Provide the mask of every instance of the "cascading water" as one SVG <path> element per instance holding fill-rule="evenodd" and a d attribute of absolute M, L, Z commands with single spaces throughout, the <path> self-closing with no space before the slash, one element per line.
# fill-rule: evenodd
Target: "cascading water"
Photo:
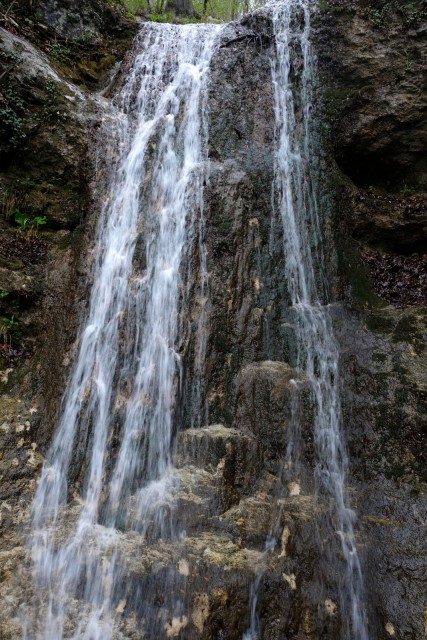
<path fill-rule="evenodd" d="M 276 47 L 272 68 L 275 102 L 276 156 L 275 160 L 274 207 L 281 219 L 283 228 L 285 263 L 285 276 L 295 330 L 296 352 L 296 369 L 301 376 L 308 378 L 315 407 L 314 434 L 316 456 L 315 479 L 317 498 L 327 502 L 329 514 L 326 525 L 326 536 L 339 538 L 339 548 L 330 543 L 338 554 L 340 549 L 346 566 L 339 587 L 340 605 L 343 622 L 342 637 L 346 639 L 369 640 L 363 605 L 363 583 L 360 563 L 356 547 L 354 528 L 355 515 L 346 499 L 345 484 L 348 461 L 343 433 L 339 389 L 339 354 L 333 331 L 328 306 L 324 304 L 327 276 L 322 255 L 320 221 L 318 207 L 319 192 L 317 159 L 314 147 L 313 125 L 311 117 L 313 88 L 315 81 L 315 61 L 310 42 L 310 19 L 313 3 L 309 0 L 287 0 L 271 4 Z M 288 434 L 290 438 L 286 462 L 289 481 L 299 483 L 299 443 L 300 435 L 293 425 Z M 258 640 L 260 625 L 256 609 L 258 596 L 256 585 L 251 592 L 251 624 L 243 640 Z M 271 547 L 270 537 L 266 546 L 266 554 Z M 331 563 L 337 563 L 337 558 L 330 556 Z"/>
<path fill-rule="evenodd" d="M 179 26 L 151 24 L 144 27 L 137 40 L 138 51 L 130 74 L 116 100 L 118 107 L 116 120 L 120 130 L 119 159 L 112 164 L 106 201 L 101 214 L 96 237 L 96 258 L 90 304 L 61 418 L 36 492 L 32 546 L 36 583 L 41 602 L 39 610 L 25 622 L 24 638 L 54 640 L 65 639 L 108 640 L 118 634 L 113 614 L 126 594 L 119 547 L 120 531 L 133 531 L 142 538 L 171 534 L 168 500 L 177 483 L 171 465 L 174 403 L 180 384 L 181 359 L 179 349 L 183 329 L 179 312 L 190 286 L 183 278 L 185 257 L 195 244 L 200 258 L 199 297 L 204 298 L 206 286 L 206 258 L 203 247 L 203 186 L 206 170 L 204 151 L 206 136 L 204 113 L 209 67 L 218 28 L 213 26 Z M 86 469 L 82 492 L 66 505 L 70 472 L 77 478 L 81 467 Z M 194 337 L 195 372 L 203 359 L 203 338 Z"/>

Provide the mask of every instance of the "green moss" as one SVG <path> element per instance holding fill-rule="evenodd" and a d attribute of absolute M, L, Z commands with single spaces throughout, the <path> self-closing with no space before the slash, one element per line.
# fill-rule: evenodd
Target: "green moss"
<path fill-rule="evenodd" d="M 401 463 L 397 462 L 394 463 L 390 465 L 389 465 L 385 472 L 385 475 L 387 479 L 396 480 L 400 479 L 405 474 L 406 470 L 405 465 Z"/>
<path fill-rule="evenodd" d="M 362 262 L 356 247 L 347 244 L 338 248 L 338 271 L 348 282 L 351 288 L 351 293 L 356 305 L 361 304 L 365 307 L 378 309 L 386 306 L 385 302 L 375 293 L 373 282 L 369 270 Z"/>
<path fill-rule="evenodd" d="M 371 331 L 378 333 L 391 334 L 394 329 L 394 320 L 388 316 L 384 314 L 378 313 L 374 313 L 366 316 L 365 320 L 367 328 Z"/>
<path fill-rule="evenodd" d="M 427 19 L 427 8 L 423 2 L 402 2 L 402 0 L 383 0 L 368 11 L 368 19 L 372 26 L 379 29 L 389 28 L 391 23 L 399 24 L 405 27 L 414 26 L 423 22 Z"/>
<path fill-rule="evenodd" d="M 402 407 L 396 407 L 394 403 L 390 404 L 385 402 L 379 404 L 378 407 L 375 421 L 376 425 L 375 432 L 381 435 L 382 441 L 380 448 L 387 458 L 386 452 L 391 440 L 399 437 L 404 417 Z M 390 383 L 390 378 L 388 375 L 385 379 L 384 384 Z M 393 446 L 397 446 L 394 443 Z"/>
<path fill-rule="evenodd" d="M 98 66 L 96 61 L 84 59 L 76 63 L 77 68 L 82 75 L 82 77 L 86 80 L 92 81 L 96 82 L 98 80 L 99 74 Z"/>
<path fill-rule="evenodd" d="M 382 352 L 377 352 L 373 354 L 372 359 L 374 362 L 383 363 L 387 361 L 387 354 L 386 354 Z"/>
<path fill-rule="evenodd" d="M 324 92 L 324 109 L 323 109 L 326 119 L 330 119 L 335 117 L 342 111 L 344 107 L 349 107 L 354 99 L 373 89 L 373 85 L 362 85 L 364 86 L 353 88 L 347 88 L 327 87 Z"/>
<path fill-rule="evenodd" d="M 398 321 L 396 325 L 392 340 L 395 343 L 399 342 L 403 342 L 412 343 L 415 337 L 416 333 L 416 326 L 415 319 L 411 316 L 405 316 Z"/>

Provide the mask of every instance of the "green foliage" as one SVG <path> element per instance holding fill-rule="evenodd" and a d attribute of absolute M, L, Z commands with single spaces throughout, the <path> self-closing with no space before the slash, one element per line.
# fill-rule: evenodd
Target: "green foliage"
<path fill-rule="evenodd" d="M 9 147 L 13 149 L 18 148 L 26 137 L 25 127 L 26 119 L 28 114 L 25 102 L 17 93 L 13 86 L 9 84 L 4 88 L 0 89 L 0 121 L 5 134 L 5 137 Z"/>
<path fill-rule="evenodd" d="M 132 15 L 139 14 L 146 12 L 147 8 L 147 2 L 146 2 L 142 0 L 126 0 L 125 4 L 127 8 Z"/>
<path fill-rule="evenodd" d="M 425 21 L 427 18 L 427 2 L 417 2 L 411 3 L 405 7 L 405 5 L 401 6 L 399 5 L 400 12 L 406 23 L 410 25 L 418 24 Z"/>
<path fill-rule="evenodd" d="M 38 230 L 39 227 L 46 224 L 46 216 L 36 216 L 30 220 L 29 225 L 35 229 Z"/>
<path fill-rule="evenodd" d="M 28 225 L 29 217 L 18 209 L 16 209 L 12 212 L 13 214 L 15 223 L 18 225 L 20 231 L 24 231 L 26 230 Z"/>
<path fill-rule="evenodd" d="M 368 16 L 369 20 L 372 25 L 379 28 L 383 26 L 387 15 L 389 11 L 389 3 L 387 3 L 380 9 L 370 9 Z"/>
<path fill-rule="evenodd" d="M 93 37 L 93 35 L 91 31 L 85 30 L 87 31 L 84 31 L 82 39 L 84 43 L 89 43 L 92 41 Z"/>
<path fill-rule="evenodd" d="M 44 121 L 47 119 L 60 120 L 64 121 L 67 117 L 67 113 L 61 109 L 61 95 L 56 81 L 52 79 L 48 79 L 45 86 L 46 92 L 46 96 L 40 116 Z"/>
<path fill-rule="evenodd" d="M 427 19 L 427 1 L 423 0 L 420 2 L 402 2 L 402 0 L 387 0 L 381 3 L 379 7 L 370 9 L 368 14 L 368 18 L 372 25 L 377 28 L 383 28 L 394 17 L 406 26 L 412 26 L 421 23 Z"/>
<path fill-rule="evenodd" d="M 194 0 L 194 9 L 203 16 L 207 16 L 224 21 L 228 21 L 236 19 L 241 15 L 255 10 L 261 7 L 265 4 L 265 0 Z"/>
<path fill-rule="evenodd" d="M 61 46 L 56 42 L 50 43 L 50 48 L 49 53 L 50 57 L 59 62 L 67 62 L 69 58 L 71 51 L 70 49 Z"/>
<path fill-rule="evenodd" d="M 318 7 L 320 11 L 328 11 L 329 9 L 329 4 L 327 1 L 323 0 L 322 0 L 318 3 Z"/>
<path fill-rule="evenodd" d="M 0 290 L 0 298 L 7 298 L 5 297 L 9 296 L 9 292 L 8 292 L 4 290 Z"/>
<path fill-rule="evenodd" d="M 128 10 L 134 15 L 143 14 L 150 15 L 150 19 L 156 21 L 161 22 L 161 21 L 165 22 L 168 20 L 154 20 L 155 17 L 158 17 L 163 15 L 165 4 L 165 0 L 125 0 L 125 4 Z"/>
<path fill-rule="evenodd" d="M 31 232 L 36 234 L 40 226 L 46 224 L 46 216 L 39 216 L 31 217 L 26 214 L 18 209 L 16 209 L 12 212 L 13 214 L 15 223 L 19 226 L 19 231 L 24 232 Z"/>
<path fill-rule="evenodd" d="M 8 65 L 13 66 L 17 64 L 19 60 L 19 55 L 18 57 L 15 53 L 8 51 L 0 51 L 0 63 L 4 65 Z"/>
<path fill-rule="evenodd" d="M 16 320 L 14 314 L 10 317 L 4 316 L 0 316 L 0 334 L 4 343 L 7 344 L 7 343 L 11 344 L 13 337 L 19 334 L 19 322 Z"/>
<path fill-rule="evenodd" d="M 415 66 L 415 62 L 410 53 L 407 49 L 405 49 L 404 54 L 404 70 L 405 72 L 409 72 L 413 71 Z"/>
<path fill-rule="evenodd" d="M 104 0 L 104 2 L 112 7 L 117 10 L 120 10 L 123 6 L 122 0 Z M 127 4 L 126 1 L 125 4 Z"/>
<path fill-rule="evenodd" d="M 264 5 L 266 0 L 193 0 L 193 4 L 195 15 L 202 20 L 210 18 L 226 22 L 237 18 L 244 13 L 252 11 Z M 170 22 L 174 20 L 174 17 L 167 6 L 166 0 L 125 0 L 126 7 L 134 14 L 142 14 L 150 17 L 151 20 L 158 22 Z M 180 19 L 180 22 L 186 21 L 191 21 L 191 19 L 185 20 Z"/>
<path fill-rule="evenodd" d="M 403 197 L 409 197 L 413 195 L 416 191 L 416 189 L 412 187 L 410 187 L 405 184 L 403 188 L 402 188 L 400 192 Z"/>
<path fill-rule="evenodd" d="M 152 14 L 150 15 L 150 19 L 151 21 L 160 23 L 173 22 L 174 18 L 174 16 L 170 13 L 160 14 L 162 13 L 155 13 L 157 14 Z"/>

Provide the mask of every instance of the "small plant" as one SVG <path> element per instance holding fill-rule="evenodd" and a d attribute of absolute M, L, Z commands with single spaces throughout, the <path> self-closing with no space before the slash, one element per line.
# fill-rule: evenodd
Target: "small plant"
<path fill-rule="evenodd" d="M 30 220 L 30 226 L 37 231 L 38 231 L 39 227 L 46 224 L 46 216 L 36 216 Z"/>
<path fill-rule="evenodd" d="M 67 62 L 69 58 L 71 51 L 70 49 L 60 46 L 56 41 L 50 45 L 49 55 L 55 60 L 62 62 Z"/>
<path fill-rule="evenodd" d="M 58 89 L 57 82 L 50 78 L 49 78 L 46 83 L 46 91 L 49 101 L 52 102 L 56 101 L 56 100 L 58 96 Z"/>
<path fill-rule="evenodd" d="M 2 63 L 6 65 L 11 65 L 16 66 L 14 65 L 18 64 L 19 58 L 15 53 L 7 51 L 0 51 L 0 63 Z"/>
<path fill-rule="evenodd" d="M 318 3 L 318 7 L 320 11 L 328 11 L 329 9 L 329 4 L 327 1 L 323 0 L 322 0 Z"/>
<path fill-rule="evenodd" d="M 379 28 L 383 27 L 387 19 L 389 13 L 392 7 L 391 2 L 387 2 L 379 9 L 370 9 L 368 16 L 369 22 L 375 27 Z"/>
<path fill-rule="evenodd" d="M 419 24 L 425 21 L 427 17 L 427 6 L 426 2 L 413 2 L 408 4 L 404 4 L 399 2 L 395 2 L 397 10 L 406 25 L 410 26 Z"/>
<path fill-rule="evenodd" d="M 13 213 L 15 222 L 18 226 L 20 232 L 31 232 L 36 235 L 40 226 L 46 224 L 46 216 L 36 216 L 31 218 L 26 214 L 18 209 L 15 209 Z"/>
<path fill-rule="evenodd" d="M 368 14 L 368 19 L 374 27 L 380 28 L 384 27 L 386 22 L 393 19 L 407 26 L 412 26 L 425 21 L 427 14 L 427 6 L 425 2 L 420 2 L 402 3 L 401 0 L 388 0 L 379 8 L 370 10 Z"/>
<path fill-rule="evenodd" d="M 414 67 L 415 67 L 415 63 L 407 49 L 405 49 L 404 54 L 405 54 L 404 61 L 404 71 L 407 72 L 413 71 Z"/>
<path fill-rule="evenodd" d="M 0 290 L 0 298 L 3 299 L 7 297 L 8 295 L 9 297 L 9 292 L 8 292 L 4 290 Z"/>
<path fill-rule="evenodd" d="M 2 337 L 4 344 L 11 344 L 12 338 L 13 335 L 18 333 L 19 329 L 19 321 L 15 320 L 15 316 L 8 317 L 2 316 L 0 319 L 0 334 Z"/>
<path fill-rule="evenodd" d="M 162 14 L 160 13 L 155 13 L 150 15 L 150 19 L 152 22 L 165 23 L 170 22 L 174 22 L 174 18 L 173 14 L 169 13 Z"/>
<path fill-rule="evenodd" d="M 26 137 L 25 128 L 25 124 L 27 113 L 27 109 L 25 103 L 17 94 L 15 90 L 10 84 L 5 87 L 0 89 L 0 119 L 2 127 L 5 131 L 9 145 L 13 149 L 19 147 L 22 142 Z"/>
<path fill-rule="evenodd" d="M 404 198 L 412 196 L 416 191 L 416 189 L 412 187 L 409 187 L 405 184 L 403 188 L 400 192 L 401 194 Z"/>

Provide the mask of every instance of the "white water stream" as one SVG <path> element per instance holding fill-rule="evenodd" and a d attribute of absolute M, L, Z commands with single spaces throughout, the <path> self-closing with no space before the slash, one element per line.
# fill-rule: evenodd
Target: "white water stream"
<path fill-rule="evenodd" d="M 42 473 L 35 500 L 32 550 L 37 587 L 42 602 L 36 623 L 27 622 L 24 637 L 39 640 L 108 640 L 116 635 L 114 618 L 115 590 L 120 581 L 120 559 L 117 545 L 118 529 L 136 529 L 140 534 L 163 535 L 170 525 L 165 505 L 176 483 L 170 461 L 174 402 L 180 382 L 179 305 L 189 284 L 182 281 L 183 262 L 197 232 L 203 225 L 203 182 L 206 171 L 205 153 L 206 133 L 204 116 L 209 67 L 218 27 L 159 25 L 145 25 L 138 39 L 138 51 L 129 75 L 118 97 L 117 122 L 120 128 L 120 156 L 110 169 L 109 192 L 99 220 L 96 241 L 96 260 L 89 309 L 59 424 Z M 74 456 L 82 452 L 87 468 L 82 494 L 66 508 L 68 480 Z M 204 251 L 200 249 L 201 293 L 205 287 L 206 269 Z M 141 233 L 143 239 L 141 256 L 134 258 Z M 119 427 L 113 418 L 120 413 Z"/>
<path fill-rule="evenodd" d="M 296 368 L 299 374 L 309 379 L 315 410 L 315 417 L 313 426 L 316 458 L 315 477 L 317 495 L 329 505 L 329 534 L 339 538 L 344 563 L 344 571 L 338 587 L 344 639 L 349 640 L 369 640 L 363 602 L 364 592 L 361 568 L 356 545 L 354 529 L 355 515 L 349 504 L 346 494 L 347 453 L 342 427 L 339 381 L 339 353 L 332 326 L 329 309 L 322 299 L 328 287 L 322 252 L 322 235 L 319 214 L 318 160 L 315 148 L 315 137 L 311 115 L 314 85 L 316 81 L 315 60 L 310 41 L 312 0 L 286 0 L 271 3 L 276 47 L 276 54 L 272 64 L 275 105 L 276 152 L 274 193 L 275 207 L 282 221 L 285 259 L 285 277 L 293 313 L 297 354 Z M 293 427 L 289 433 L 287 462 L 293 482 L 299 483 L 299 454 L 301 434 Z M 258 589 L 256 582 L 251 594 L 251 624 L 243 640 L 258 640 L 262 637 L 257 612 Z M 335 550 L 336 544 L 327 542 L 322 552 L 328 555 L 328 544 Z M 333 565 L 340 561 L 331 554 L 330 560 Z"/>

